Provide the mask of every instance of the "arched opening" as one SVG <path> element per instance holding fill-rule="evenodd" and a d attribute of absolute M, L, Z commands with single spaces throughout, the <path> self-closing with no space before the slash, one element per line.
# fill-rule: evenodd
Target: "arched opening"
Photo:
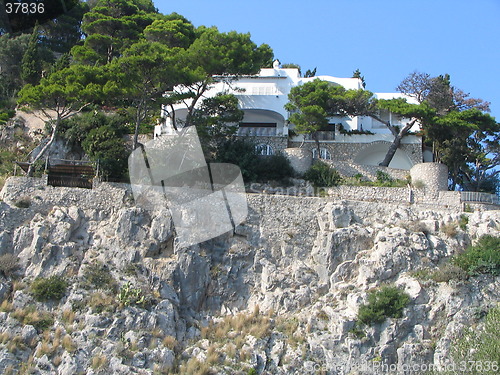
<path fill-rule="evenodd" d="M 320 148 L 319 153 L 319 159 L 329 160 L 333 159 L 329 150 L 325 148 Z M 312 152 L 313 159 L 318 159 L 318 149 L 313 147 Z"/>
<path fill-rule="evenodd" d="M 270 145 L 264 144 L 259 144 L 255 146 L 255 150 L 257 155 L 268 156 L 275 154 L 273 149 Z"/>
<path fill-rule="evenodd" d="M 244 109 L 244 119 L 239 123 L 238 135 L 247 136 L 271 136 L 282 135 L 285 122 L 285 120 L 283 116 L 275 111 L 259 109 Z"/>
<path fill-rule="evenodd" d="M 357 155 L 353 161 L 358 164 L 365 165 L 369 165 L 378 166 L 384 159 L 391 143 L 385 142 L 377 142 L 369 145 L 360 151 L 359 151 Z M 398 149 L 395 154 L 389 165 L 390 168 L 402 169 L 409 170 L 413 165 L 413 163 L 408 156 L 404 150 Z"/>

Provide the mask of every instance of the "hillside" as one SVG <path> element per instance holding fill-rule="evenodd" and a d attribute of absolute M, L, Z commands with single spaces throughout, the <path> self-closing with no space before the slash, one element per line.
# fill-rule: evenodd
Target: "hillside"
<path fill-rule="evenodd" d="M 93 190 L 45 187 L 39 179 L 9 178 L 1 192 L 0 219 L 1 312 L 0 317 L 0 372 L 5 373 L 69 374 L 268 374 L 347 373 L 356 374 L 399 373 L 409 365 L 443 368 L 456 357 L 485 362 L 485 357 L 475 357 L 461 336 L 468 327 L 499 327 L 497 307 L 500 295 L 500 278 L 487 273 L 469 277 L 461 268 L 450 266 L 450 259 L 485 234 L 500 235 L 500 213 L 496 211 L 467 213 L 431 210 L 414 205 L 248 194 L 249 212 L 247 220 L 231 233 L 189 248 L 178 248 L 170 215 L 164 207 L 149 212 L 136 206 L 127 185 L 101 184 Z M 380 323 L 360 324 L 357 310 L 383 285 L 399 286 L 410 298 L 400 318 L 383 318 Z M 491 346 L 489 361 L 498 360 L 498 338 L 487 341 Z M 18 256 L 17 269 L 7 254 Z"/>

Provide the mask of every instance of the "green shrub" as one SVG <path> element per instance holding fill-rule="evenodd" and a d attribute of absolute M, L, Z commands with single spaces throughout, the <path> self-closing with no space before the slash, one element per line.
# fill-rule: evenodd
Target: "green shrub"
<path fill-rule="evenodd" d="M 376 181 L 380 183 L 391 183 L 393 182 L 393 178 L 387 173 L 380 170 L 379 169 L 376 173 Z"/>
<path fill-rule="evenodd" d="M 57 300 L 61 299 L 64 295 L 68 284 L 63 278 L 59 276 L 54 275 L 48 278 L 39 278 L 35 279 L 31 285 L 31 292 L 35 299 L 39 301 Z"/>
<path fill-rule="evenodd" d="M 246 183 L 253 182 L 266 182 L 271 181 L 286 182 L 287 179 L 294 176 L 294 171 L 288 159 L 284 156 L 279 154 L 277 155 L 265 156 L 257 155 L 256 150 L 255 143 L 246 139 L 231 139 L 231 140 L 223 142 L 217 146 L 215 161 L 219 162 L 235 164 L 240 168 L 243 178 Z"/>
<path fill-rule="evenodd" d="M 134 288 L 130 282 L 128 282 L 121 287 L 117 298 L 119 303 L 123 306 L 131 306 L 135 305 L 144 307 L 148 301 L 141 288 Z"/>
<path fill-rule="evenodd" d="M 128 168 L 128 158 L 129 154 L 126 148 L 121 134 L 109 125 L 106 125 L 90 131 L 81 145 L 83 149 L 93 161 L 99 161 L 99 169 L 101 174 L 106 177 L 119 178 L 126 176 Z"/>
<path fill-rule="evenodd" d="M 447 263 L 432 273 L 431 277 L 433 281 L 440 282 L 448 282 L 452 280 L 466 280 L 468 277 L 467 273 L 463 269 L 452 264 Z"/>
<path fill-rule="evenodd" d="M 12 317 L 18 320 L 24 325 L 31 325 L 35 327 L 39 332 L 44 331 L 49 328 L 53 326 L 54 322 L 53 316 L 49 312 L 37 310 L 34 306 L 30 305 L 23 309 L 17 309 L 12 313 Z"/>
<path fill-rule="evenodd" d="M 257 180 L 263 182 L 271 181 L 286 182 L 287 179 L 294 176 L 294 171 L 291 165 L 289 160 L 283 155 L 280 154 L 268 156 L 260 157 L 256 160 L 257 162 Z"/>
<path fill-rule="evenodd" d="M 378 290 L 370 292 L 368 296 L 368 303 L 364 305 L 360 306 L 358 313 L 358 322 L 369 325 L 373 323 L 382 323 L 387 317 L 396 318 L 401 318 L 404 309 L 410 301 L 410 298 L 408 294 L 396 287 L 384 286 Z"/>
<path fill-rule="evenodd" d="M 323 162 L 315 162 L 313 166 L 305 173 L 304 178 L 312 183 L 316 187 L 331 187 L 339 185 L 342 181 L 340 174 L 333 168 L 327 164 Z"/>
<path fill-rule="evenodd" d="M 100 262 L 95 263 L 90 265 L 85 269 L 83 276 L 83 286 L 88 288 L 101 289 L 106 289 L 115 292 L 117 288 L 116 282 L 110 272 L 108 268 Z"/>
<path fill-rule="evenodd" d="M 498 367 L 500 364 L 500 335 L 498 334 L 500 330 L 500 306 L 489 310 L 482 325 L 482 329 L 467 327 L 454 342 L 452 346 L 452 356 L 456 364 L 467 363 L 467 373 L 472 375 L 476 374 L 489 375 L 498 374 Z"/>
<path fill-rule="evenodd" d="M 29 197 L 24 197 L 19 199 L 13 204 L 18 208 L 29 208 L 31 204 L 31 201 Z"/>
<path fill-rule="evenodd" d="M 476 245 L 470 247 L 464 252 L 456 256 L 452 259 L 452 263 L 462 269 L 470 275 L 487 274 L 500 275 L 500 238 L 488 235 L 481 237 Z"/>
<path fill-rule="evenodd" d="M 19 258 L 13 254 L 8 253 L 1 256 L 0 257 L 0 272 L 1 272 L 7 277 L 11 276 L 16 270 L 19 266 Z"/>
<path fill-rule="evenodd" d="M 461 230 L 465 231 L 467 229 L 467 225 L 469 221 L 469 219 L 467 215 L 461 215 L 459 220 L 458 222 L 458 226 L 459 226 Z"/>

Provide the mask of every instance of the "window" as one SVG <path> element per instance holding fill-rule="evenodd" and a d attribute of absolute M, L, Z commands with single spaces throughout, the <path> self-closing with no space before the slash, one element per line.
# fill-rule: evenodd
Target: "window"
<path fill-rule="evenodd" d="M 266 144 L 260 144 L 255 147 L 255 148 L 257 155 L 262 155 L 266 156 L 273 155 L 274 153 L 273 148 L 270 146 Z"/>
<path fill-rule="evenodd" d="M 325 148 L 320 148 L 320 159 L 329 160 L 331 160 L 332 159 L 331 154 L 329 150 Z M 318 150 L 317 148 L 313 148 L 312 153 L 314 159 L 317 159 L 318 157 Z"/>

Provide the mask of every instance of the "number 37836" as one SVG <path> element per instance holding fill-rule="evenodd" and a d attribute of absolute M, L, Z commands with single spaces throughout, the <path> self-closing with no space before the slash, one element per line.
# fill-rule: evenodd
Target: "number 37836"
<path fill-rule="evenodd" d="M 44 3 L 38 3 L 32 2 L 34 3 L 14 2 L 6 2 L 5 7 L 6 13 L 10 14 L 14 13 L 15 14 L 33 14 L 37 13 L 39 14 L 44 13 Z"/>

